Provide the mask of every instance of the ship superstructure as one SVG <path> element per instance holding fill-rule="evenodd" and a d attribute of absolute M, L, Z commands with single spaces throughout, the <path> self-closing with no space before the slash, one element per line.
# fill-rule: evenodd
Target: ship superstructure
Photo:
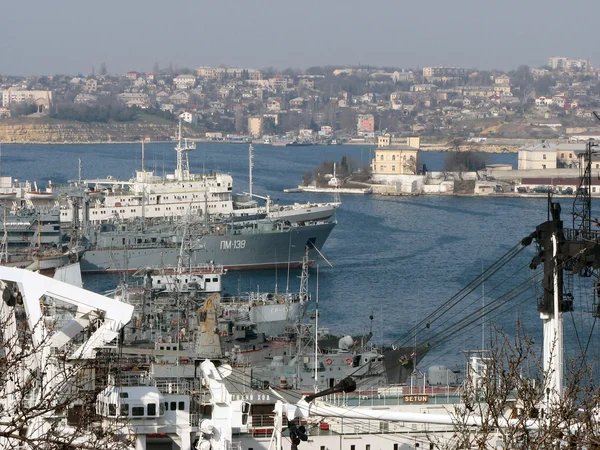
<path fill-rule="evenodd" d="M 74 183 L 84 198 L 85 207 L 79 212 L 81 220 L 93 224 L 144 217 L 150 219 L 175 219 L 192 216 L 243 217 L 255 217 L 298 222 L 330 219 L 339 203 L 315 203 L 284 205 L 275 205 L 269 197 L 264 197 L 252 193 L 252 186 L 248 195 L 233 195 L 233 180 L 231 175 L 226 173 L 191 174 L 188 153 L 196 149 L 195 143 L 182 138 L 181 120 L 180 120 L 178 141 L 175 147 L 177 158 L 175 172 L 160 176 L 144 168 L 144 152 L 142 143 L 142 168 L 135 171 L 135 178 L 125 181 L 111 178 L 80 180 Z M 75 209 L 67 202 L 63 202 L 60 221 L 64 224 L 72 224 Z M 252 161 L 250 157 L 250 187 L 252 182 Z M 259 205 L 257 198 L 265 201 L 265 205 Z M 249 152 L 252 156 L 252 145 Z"/>

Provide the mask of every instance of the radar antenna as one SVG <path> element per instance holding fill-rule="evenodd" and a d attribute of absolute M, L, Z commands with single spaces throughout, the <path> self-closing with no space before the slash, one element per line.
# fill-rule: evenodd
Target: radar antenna
<path fill-rule="evenodd" d="M 579 168 L 580 176 L 579 184 L 573 204 L 573 229 L 578 235 L 589 238 L 591 230 L 591 192 L 592 170 L 592 156 L 597 153 L 591 150 L 598 145 L 589 140 L 586 144 L 586 151 L 579 155 Z"/>
<path fill-rule="evenodd" d="M 193 142 L 188 142 L 187 138 L 182 144 L 182 119 L 180 116 L 179 121 L 178 143 L 175 149 L 177 153 L 177 165 L 175 173 L 175 176 L 178 181 L 184 181 L 188 180 L 190 175 L 189 168 L 189 162 L 188 155 L 189 151 L 195 150 L 197 145 Z"/>

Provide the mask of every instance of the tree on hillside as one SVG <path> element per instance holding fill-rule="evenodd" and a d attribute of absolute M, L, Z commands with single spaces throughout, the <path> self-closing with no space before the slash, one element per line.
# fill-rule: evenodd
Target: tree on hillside
<path fill-rule="evenodd" d="M 522 101 L 526 100 L 533 88 L 534 80 L 533 76 L 531 74 L 529 66 L 525 65 L 520 65 L 516 71 L 510 72 L 508 73 L 511 78 L 511 85 L 515 87 L 516 94 Z"/>
<path fill-rule="evenodd" d="M 457 172 L 461 181 L 463 172 L 483 170 L 485 168 L 486 164 L 485 158 L 479 154 L 471 151 L 462 151 L 461 148 L 464 144 L 463 140 L 459 138 L 455 138 L 449 142 L 449 146 L 452 150 L 447 155 L 445 159 L 445 170 L 452 172 Z"/>
<path fill-rule="evenodd" d="M 343 129 L 352 134 L 356 133 L 357 122 L 356 113 L 353 109 L 349 108 L 340 108 L 340 128 Z"/>
<path fill-rule="evenodd" d="M 556 81 L 550 76 L 543 76 L 536 80 L 533 85 L 537 96 L 546 95 L 552 94 L 550 88 L 556 85 Z"/>
<path fill-rule="evenodd" d="M 474 171 L 485 169 L 486 163 L 485 158 L 479 154 L 471 151 L 454 151 L 447 154 L 445 161 L 445 167 L 447 171 L 457 172 Z"/>

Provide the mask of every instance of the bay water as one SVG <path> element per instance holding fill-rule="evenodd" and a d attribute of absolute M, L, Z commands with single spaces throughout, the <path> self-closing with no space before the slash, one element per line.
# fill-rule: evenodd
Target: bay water
<path fill-rule="evenodd" d="M 439 195 L 404 196 L 345 195 L 336 216 L 338 222 L 323 249 L 323 254 L 333 267 L 321 258 L 311 271 L 310 288 L 314 299 L 318 288 L 320 325 L 338 333 L 365 333 L 372 325 L 375 343 L 405 343 L 411 339 L 409 330 L 446 302 L 547 219 L 547 198 L 480 197 Z M 463 362 L 462 350 L 480 348 L 487 345 L 491 326 L 498 326 L 513 334 L 517 320 L 537 342 L 541 343 L 541 323 L 536 307 L 540 293 L 528 265 L 536 249 L 532 245 L 516 257 L 492 280 L 480 287 L 454 309 L 431 323 L 415 340 L 436 343 L 421 365 L 440 364 L 456 366 Z M 80 158 L 83 179 L 101 178 L 130 179 L 141 166 L 141 144 L 69 145 L 17 145 L 3 144 L 0 173 L 24 181 L 37 181 L 39 188 L 50 182 L 61 183 L 77 178 Z M 362 163 L 370 163 L 373 147 L 344 146 L 277 147 L 256 145 L 254 151 L 253 192 L 283 203 L 333 201 L 329 194 L 283 193 L 283 189 L 298 186 L 305 170 L 312 170 L 325 160 L 339 162 L 344 155 Z M 234 176 L 234 192 L 248 191 L 248 145 L 199 143 L 189 157 L 193 173 L 228 172 Z M 298 290 L 300 271 L 231 272 L 224 278 L 224 286 L 229 292 Z M 591 354 L 599 348 L 589 297 L 566 321 L 567 343 L 573 353 L 585 348 Z M 173 172 L 176 159 L 173 142 L 145 145 L 144 167 L 159 174 Z M 490 306 L 489 321 L 470 325 L 448 335 L 442 332 L 450 325 L 473 315 L 485 302 Z M 95 275 L 84 277 L 85 287 L 100 293 L 114 288 L 120 277 Z M 422 152 L 421 161 L 431 170 L 444 170 L 445 152 Z M 488 163 L 516 164 L 516 154 L 485 154 Z M 493 311 L 494 300 L 522 283 L 519 295 Z M 571 198 L 562 201 L 565 226 L 570 226 Z"/>

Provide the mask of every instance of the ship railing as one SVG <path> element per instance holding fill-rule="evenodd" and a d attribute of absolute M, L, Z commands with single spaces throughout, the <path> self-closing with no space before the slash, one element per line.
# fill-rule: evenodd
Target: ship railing
<path fill-rule="evenodd" d="M 186 394 L 192 391 L 200 388 L 199 383 L 186 381 L 187 380 L 178 380 L 175 378 L 162 378 L 159 380 L 153 380 L 153 385 L 161 392 L 165 394 Z"/>
<path fill-rule="evenodd" d="M 256 429 L 268 427 L 274 427 L 275 419 L 274 414 L 252 414 L 252 424 L 251 428 Z"/>
<path fill-rule="evenodd" d="M 359 406 L 368 407 L 391 406 L 410 404 L 423 404 L 427 405 L 460 403 L 461 397 L 461 391 L 460 387 L 452 386 L 440 387 L 412 388 L 409 386 L 396 386 L 392 385 L 382 390 L 363 391 L 347 394 L 334 394 L 323 397 L 325 401 L 334 405 L 344 407 L 352 407 Z"/>
<path fill-rule="evenodd" d="M 600 231 L 591 230 L 591 231 L 567 228 L 563 229 L 563 235 L 566 240 L 577 241 L 596 241 L 596 242 L 600 241 Z"/>
<path fill-rule="evenodd" d="M 119 246 L 118 247 L 114 246 L 104 246 L 106 247 L 98 246 L 94 250 L 105 250 L 124 249 L 122 248 L 129 249 L 144 249 L 148 248 L 153 249 L 158 248 L 156 247 L 163 248 L 176 247 L 176 244 L 167 242 L 157 242 L 153 243 L 147 243 L 133 244 L 129 244 L 123 247 Z"/>
<path fill-rule="evenodd" d="M 140 386 L 153 386 L 153 379 L 148 372 L 123 372 L 117 375 L 113 374 L 109 375 L 109 380 L 107 384 L 117 386 L 127 386 L 131 387 Z"/>
<path fill-rule="evenodd" d="M 317 436 L 324 434 L 328 435 L 332 432 L 347 435 L 390 433 L 405 433 L 408 431 L 427 431 L 431 429 L 430 424 L 424 424 L 401 422 L 390 422 L 377 420 L 357 419 L 331 418 L 325 420 L 328 425 L 327 429 L 321 429 L 321 427 L 311 427 L 311 434 Z M 446 426 L 445 429 L 452 429 L 452 426 Z"/>
<path fill-rule="evenodd" d="M 191 427 L 195 427 L 199 426 L 201 420 L 205 418 L 206 416 L 202 414 L 196 413 L 190 413 L 189 416 L 189 424 Z"/>

